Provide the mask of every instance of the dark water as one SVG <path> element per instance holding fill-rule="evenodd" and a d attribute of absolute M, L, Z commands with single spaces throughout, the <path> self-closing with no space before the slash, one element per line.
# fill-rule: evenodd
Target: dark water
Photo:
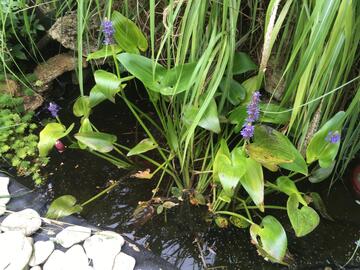
<path fill-rule="evenodd" d="M 130 238 L 145 246 L 163 258 L 185 270 L 192 269 L 205 269 L 200 257 L 199 246 L 209 269 L 283 269 L 279 265 L 268 263 L 258 256 L 255 247 L 251 245 L 248 230 L 233 228 L 223 230 L 212 226 L 205 221 L 207 216 L 206 208 L 191 206 L 184 202 L 181 206 L 173 208 L 160 215 L 156 216 L 143 226 L 135 227 L 128 222 L 139 201 L 145 201 L 151 198 L 151 190 L 156 186 L 156 180 L 142 180 L 126 177 L 128 172 L 117 168 L 109 163 L 86 152 L 78 150 L 67 149 L 63 154 L 53 151 L 51 161 L 47 168 L 48 178 L 56 197 L 66 194 L 72 194 L 82 203 L 105 188 L 108 182 L 112 180 L 118 180 L 122 182 L 110 192 L 85 207 L 81 215 L 91 223 L 112 229 L 125 234 Z M 289 252 L 293 255 L 295 263 L 294 269 L 324 269 L 328 266 L 338 270 L 350 257 L 355 248 L 355 241 L 360 239 L 360 208 L 340 181 L 327 197 L 327 190 L 328 184 L 316 185 L 306 184 L 299 189 L 305 191 L 315 190 L 319 191 L 324 199 L 330 214 L 337 222 L 333 222 L 322 219 L 318 228 L 308 236 L 300 238 L 295 237 L 284 211 L 269 212 L 280 220 L 287 232 Z M 107 102 L 96 108 L 90 119 L 100 131 L 116 133 L 120 142 L 129 146 L 135 145 L 144 135 L 140 128 L 135 125 L 136 121 L 128 114 L 124 104 L 119 101 L 116 105 Z M 67 101 L 62 103 L 63 109 L 60 117 L 66 123 L 79 120 L 71 117 L 72 105 L 65 105 Z M 347 269 L 360 269 L 360 251 L 354 258 Z M 141 109 L 148 106 L 146 99 L 137 101 Z M 274 196 L 283 204 L 284 197 Z"/>

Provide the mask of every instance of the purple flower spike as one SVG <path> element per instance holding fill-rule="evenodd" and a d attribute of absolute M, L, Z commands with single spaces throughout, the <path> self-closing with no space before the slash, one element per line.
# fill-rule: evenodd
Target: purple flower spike
<path fill-rule="evenodd" d="M 104 36 L 104 44 L 107 45 L 113 44 L 113 35 L 115 32 L 112 22 L 109 20 L 105 19 L 102 24 L 102 28 Z"/>
<path fill-rule="evenodd" d="M 52 102 L 50 102 L 47 109 L 48 109 L 51 114 L 53 117 L 57 117 L 58 116 L 58 112 L 60 109 L 60 108 L 56 103 Z"/>
<path fill-rule="evenodd" d="M 260 92 L 256 91 L 257 92 L 254 92 L 251 100 L 247 107 L 247 115 L 246 122 L 243 127 L 241 134 L 242 135 L 244 139 L 250 139 L 254 134 L 254 127 L 252 123 L 259 119 L 260 113 L 259 107 L 260 95 L 261 97 Z"/>
<path fill-rule="evenodd" d="M 336 130 L 335 132 L 331 131 L 330 131 L 325 139 L 328 142 L 332 144 L 335 144 L 340 141 L 340 135 Z"/>
<path fill-rule="evenodd" d="M 241 135 L 242 135 L 244 139 L 249 139 L 253 137 L 254 133 L 254 126 L 250 123 L 246 123 L 241 131 Z"/>

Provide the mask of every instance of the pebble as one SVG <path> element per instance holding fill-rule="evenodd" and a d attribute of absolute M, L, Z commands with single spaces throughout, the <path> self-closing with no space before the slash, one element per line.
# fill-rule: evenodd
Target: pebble
<path fill-rule="evenodd" d="M 41 270 L 41 267 L 39 266 L 33 266 L 35 267 L 31 267 L 30 270 Z"/>
<path fill-rule="evenodd" d="M 45 262 L 46 260 L 51 254 L 55 248 L 53 241 L 36 241 L 34 245 L 34 251 L 29 263 L 30 266 L 36 266 L 41 264 Z"/>
<path fill-rule="evenodd" d="M 8 189 L 9 181 L 9 177 L 0 176 L 0 195 L 2 198 L 0 198 L 0 205 L 5 205 L 10 201 L 10 197 L 3 197 L 1 196 L 8 196 L 10 195 Z"/>
<path fill-rule="evenodd" d="M 88 259 L 82 246 L 80 245 L 75 245 L 70 248 L 70 249 L 66 251 L 65 256 L 65 269 L 88 270 L 89 268 L 89 264 Z"/>
<path fill-rule="evenodd" d="M 114 261 L 116 256 L 121 250 L 121 248 L 125 241 L 123 237 L 115 232 L 109 231 L 102 231 L 95 234 L 89 238 L 85 240 L 84 245 L 85 250 L 87 255 L 93 262 L 93 268 L 96 270 L 113 270 Z"/>
<path fill-rule="evenodd" d="M 89 238 L 91 234 L 91 229 L 85 227 L 79 226 L 71 226 L 67 227 L 56 235 L 56 242 L 63 246 L 64 248 L 68 248 Z"/>
<path fill-rule="evenodd" d="M 135 266 L 136 262 L 135 258 L 126 254 L 122 252 L 120 252 L 115 258 L 113 269 L 114 270 L 133 270 Z"/>
<path fill-rule="evenodd" d="M 5 213 L 6 209 L 6 206 L 4 205 L 0 205 L 0 216 L 1 216 Z"/>
<path fill-rule="evenodd" d="M 31 235 L 38 230 L 41 226 L 41 219 L 39 215 L 35 210 L 31 209 L 27 209 L 14 213 L 11 214 L 4 219 L 1 224 L 1 229 L 4 231 L 19 231 L 23 232 L 26 236 L 30 236 Z"/>
<path fill-rule="evenodd" d="M 43 270 L 70 270 L 65 268 L 65 257 L 66 257 L 64 252 L 59 250 L 55 250 L 50 256 L 46 262 L 43 267 Z"/>
<path fill-rule="evenodd" d="M 29 261 L 33 251 L 32 244 L 32 240 L 30 241 L 22 232 L 18 231 L 8 231 L 0 234 L 0 269 L 15 270 L 24 269 L 27 265 Z"/>

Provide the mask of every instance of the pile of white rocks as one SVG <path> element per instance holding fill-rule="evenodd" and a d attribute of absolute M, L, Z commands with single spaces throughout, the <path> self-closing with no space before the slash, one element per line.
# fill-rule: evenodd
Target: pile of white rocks
<path fill-rule="evenodd" d="M 52 233 L 41 230 L 42 219 L 38 213 L 32 209 L 25 209 L 18 212 L 14 212 L 5 217 L 0 226 L 0 270 L 20 270 L 24 269 L 37 270 L 88 270 L 92 269 L 97 270 L 130 270 L 134 269 L 136 262 L 134 258 L 122 252 L 121 249 L 125 242 L 124 238 L 120 234 L 110 231 L 98 231 L 94 232 L 89 228 L 78 226 L 69 226 L 65 228 L 48 240 L 35 242 L 31 236 L 40 230 L 41 233 L 50 234 Z M 0 177 L 0 216 L 6 211 L 6 204 L 10 201 L 8 189 L 9 178 L 5 177 Z"/>

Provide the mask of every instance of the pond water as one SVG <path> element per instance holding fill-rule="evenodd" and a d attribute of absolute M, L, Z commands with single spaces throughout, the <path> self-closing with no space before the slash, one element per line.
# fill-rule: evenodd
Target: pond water
<path fill-rule="evenodd" d="M 48 181 L 52 186 L 54 198 L 66 194 L 75 195 L 79 202 L 83 202 L 104 189 L 111 180 L 121 180 L 120 184 L 108 193 L 85 207 L 81 215 L 90 223 L 115 230 L 126 235 L 130 238 L 146 247 L 166 260 L 174 264 L 180 269 L 188 270 L 193 269 L 204 269 L 200 251 L 209 269 L 282 269 L 281 266 L 267 262 L 257 254 L 255 247 L 251 244 L 248 230 L 241 230 L 233 227 L 226 229 L 220 229 L 206 222 L 207 213 L 205 207 L 190 206 L 186 201 L 181 206 L 173 208 L 160 215 L 155 215 L 153 219 L 141 226 L 135 226 L 129 222 L 138 202 L 150 199 L 152 190 L 156 184 L 156 180 L 141 180 L 127 177 L 128 171 L 118 169 L 111 164 L 87 152 L 74 149 L 67 149 L 64 153 L 52 152 L 51 161 L 46 169 L 48 176 Z M 332 267 L 326 269 L 338 269 L 349 259 L 355 248 L 355 241 L 360 239 L 360 208 L 340 181 L 339 181 L 327 196 L 328 183 L 317 185 L 311 185 L 305 182 L 299 189 L 303 191 L 318 191 L 324 199 L 330 215 L 334 218 L 335 222 L 322 219 L 318 228 L 308 236 L 301 238 L 295 238 L 285 211 L 268 212 L 279 218 L 288 234 L 288 248 L 294 259 L 294 269 L 323 269 L 327 266 Z M 144 135 L 122 103 L 113 104 L 106 102 L 96 108 L 91 116 L 91 120 L 100 131 L 113 133 L 117 135 L 120 142 L 128 146 L 134 146 Z M 62 108 L 60 117 L 65 124 L 79 121 L 72 116 L 72 104 L 68 101 L 75 97 L 73 93 L 62 102 L 58 101 Z M 346 269 L 360 269 L 360 253 L 359 251 Z M 142 109 L 148 106 L 146 99 L 136 101 Z M 283 204 L 284 198 L 276 196 L 276 200 Z"/>

